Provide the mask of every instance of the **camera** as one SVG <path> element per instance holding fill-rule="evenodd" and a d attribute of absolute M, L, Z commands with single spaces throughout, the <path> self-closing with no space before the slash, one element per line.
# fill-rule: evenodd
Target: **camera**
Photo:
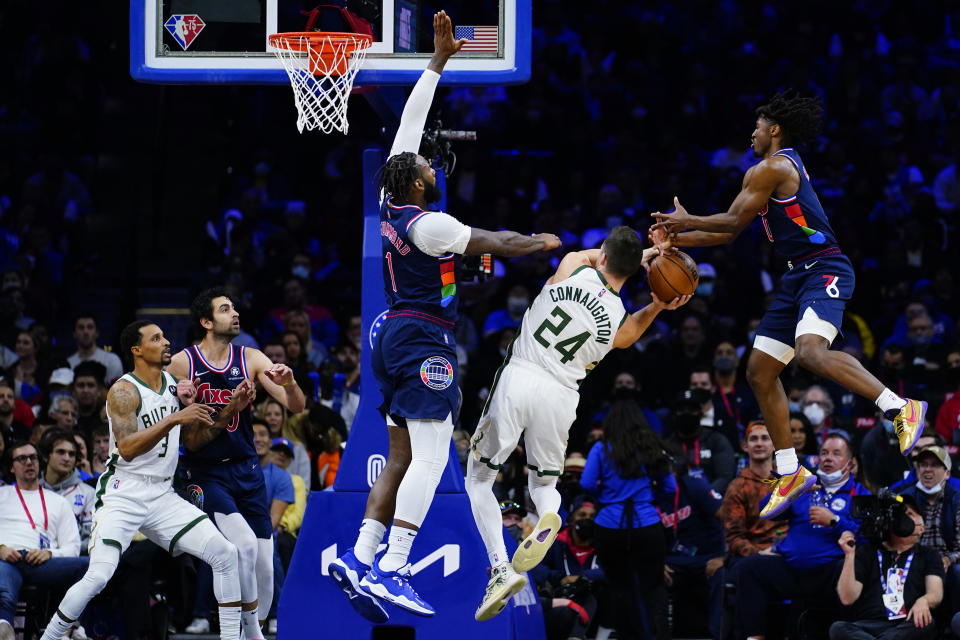
<path fill-rule="evenodd" d="M 559 587 L 559 597 L 566 598 L 572 600 L 577 600 L 579 596 L 583 596 L 590 593 L 592 584 L 586 577 L 582 576 L 577 580 L 563 584 Z"/>
<path fill-rule="evenodd" d="M 851 504 L 851 516 L 861 521 L 859 533 L 866 539 L 875 544 L 890 540 L 891 535 L 906 537 L 913 533 L 915 525 L 913 521 L 907 513 L 903 498 L 886 488 L 882 488 L 876 494 L 853 496 Z"/>

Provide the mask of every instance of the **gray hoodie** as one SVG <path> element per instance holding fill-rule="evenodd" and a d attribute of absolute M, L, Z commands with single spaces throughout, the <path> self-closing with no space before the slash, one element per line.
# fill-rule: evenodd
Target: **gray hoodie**
<path fill-rule="evenodd" d="M 60 483 L 52 485 L 47 482 L 44 473 L 40 479 L 40 485 L 44 488 L 55 492 L 66 499 L 70 505 L 76 518 L 80 533 L 81 541 L 81 554 L 86 556 L 89 537 L 91 532 L 94 512 L 95 496 L 95 489 L 81 481 L 78 469 Z"/>

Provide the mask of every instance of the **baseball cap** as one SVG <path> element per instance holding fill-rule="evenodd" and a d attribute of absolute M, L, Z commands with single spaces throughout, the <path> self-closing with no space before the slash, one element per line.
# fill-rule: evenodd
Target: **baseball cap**
<path fill-rule="evenodd" d="M 49 385 L 59 385 L 68 386 L 72 384 L 74 379 L 74 374 L 71 368 L 63 367 L 52 370 L 48 383 Z"/>
<path fill-rule="evenodd" d="M 293 446 L 289 440 L 279 436 L 272 441 L 270 449 L 272 451 L 280 451 L 285 453 L 292 458 L 294 455 Z"/>
<path fill-rule="evenodd" d="M 572 514 L 584 506 L 591 506 L 595 509 L 599 509 L 598 504 L 594 498 L 586 494 L 582 494 L 573 499 L 571 504 L 570 513 Z"/>
<path fill-rule="evenodd" d="M 501 501 L 499 505 L 502 515 L 506 514 L 515 513 L 521 517 L 525 517 L 528 514 L 525 508 L 516 502 L 512 501 Z"/>
<path fill-rule="evenodd" d="M 563 471 L 582 471 L 585 466 L 586 460 L 582 454 L 578 452 L 573 452 L 567 458 L 564 463 Z"/>
<path fill-rule="evenodd" d="M 686 407 L 700 407 L 712 397 L 708 389 L 697 388 L 695 389 L 685 389 L 677 395 L 674 401 L 674 409 Z"/>
<path fill-rule="evenodd" d="M 928 454 L 935 456 L 944 466 L 947 470 L 951 469 L 951 458 L 945 449 L 939 446 L 934 445 L 925 448 L 918 453 L 916 457 L 918 461 Z"/>

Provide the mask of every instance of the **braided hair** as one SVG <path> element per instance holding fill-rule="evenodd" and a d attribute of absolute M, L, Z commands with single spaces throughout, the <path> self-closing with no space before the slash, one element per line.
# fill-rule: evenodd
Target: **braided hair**
<path fill-rule="evenodd" d="M 378 189 L 388 197 L 400 198 L 404 203 L 415 181 L 422 177 L 417 160 L 417 154 L 410 152 L 403 152 L 390 157 L 378 172 Z"/>
<path fill-rule="evenodd" d="M 819 135 L 823 113 L 823 106 L 818 97 L 803 97 L 793 90 L 788 90 L 775 94 L 768 103 L 757 108 L 755 114 L 779 125 L 784 132 L 784 136 L 792 144 L 803 144 Z"/>

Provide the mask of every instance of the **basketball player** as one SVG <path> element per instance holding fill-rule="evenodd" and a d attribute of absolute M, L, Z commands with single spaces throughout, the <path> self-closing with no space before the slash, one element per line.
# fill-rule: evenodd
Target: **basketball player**
<path fill-rule="evenodd" d="M 455 271 L 459 255 L 489 253 L 506 256 L 520 256 L 560 246 L 559 238 L 549 233 L 526 236 L 510 231 L 493 232 L 468 227 L 446 213 L 430 211 L 426 207 L 441 198 L 434 170 L 417 152 L 433 95 L 446 61 L 462 47 L 464 41 L 454 40 L 450 18 L 442 11 L 434 15 L 435 54 L 408 98 L 390 155 L 380 174 L 384 289 L 390 309 L 374 345 L 372 364 L 384 401 L 381 408 L 389 428 L 389 456 L 371 491 L 356 546 L 330 564 L 328 570 L 360 615 L 379 623 L 389 618 L 376 597 L 422 616 L 432 616 L 435 610 L 414 591 L 404 568 L 414 539 L 424 519 L 449 456 L 450 440 L 459 400 L 455 335 L 458 300 Z M 391 519 L 393 523 L 386 553 L 375 561 L 373 557 Z"/>
<path fill-rule="evenodd" d="M 210 564 L 214 573 L 214 591 L 219 604 L 220 640 L 235 640 L 239 637 L 241 596 L 238 572 L 237 548 L 222 535 L 204 513 L 174 493 L 171 481 L 177 467 L 181 428 L 222 428 L 235 411 L 252 399 L 252 386 L 237 395 L 215 423 L 209 406 L 192 402 L 188 381 L 184 386 L 162 368 L 171 361 L 169 343 L 157 325 L 141 319 L 125 327 L 121 335 L 122 352 L 132 357 L 134 370 L 122 376 L 110 389 L 107 399 L 111 454 L 106 470 L 98 480 L 94 521 L 89 543 L 89 566 L 83 578 L 69 589 L 42 636 L 42 640 L 59 640 L 79 617 L 90 600 L 103 589 L 116 570 L 120 557 L 138 530 L 157 545 L 173 554 L 186 552 Z M 181 410 L 178 395 L 188 406 Z"/>
<path fill-rule="evenodd" d="M 467 486 L 474 518 L 488 552 L 492 570 L 485 595 L 474 616 L 479 622 L 494 617 L 527 582 L 522 574 L 540 563 L 563 524 L 558 513 L 562 499 L 555 486 L 563 470 L 568 431 L 575 418 L 581 380 L 614 348 L 627 348 L 636 342 L 662 309 L 677 309 L 691 298 L 683 295 L 666 304 L 653 295 L 654 302 L 632 314 L 627 314 L 618 293 L 626 280 L 658 253 L 653 247 L 644 251 L 636 231 L 622 225 L 611 232 L 599 249 L 568 253 L 525 314 L 520 328 L 495 378 L 471 444 L 472 456 L 468 459 Z M 510 564 L 507 559 L 498 503 L 492 488 L 500 468 L 513 451 L 524 433 L 528 472 L 528 488 L 540 518 L 534 531 L 520 544 Z"/>
<path fill-rule="evenodd" d="M 905 455 L 912 450 L 923 427 L 927 403 L 901 398 L 875 378 L 852 355 L 829 348 L 839 331 L 846 302 L 851 298 L 855 282 L 851 262 L 840 250 L 835 235 L 820 204 L 803 163 L 793 145 L 801 144 L 818 132 L 823 109 L 818 99 L 778 93 L 769 103 L 758 108 L 756 126 L 751 138 L 754 155 L 763 159 L 746 172 L 741 192 L 726 212 L 707 216 L 690 216 L 675 197 L 675 213 L 653 213 L 659 222 L 651 228 L 652 240 L 662 248 L 718 245 L 731 242 L 757 215 L 761 218 L 768 238 L 779 253 L 789 259 L 789 269 L 782 279 L 780 292 L 766 312 L 758 328 L 746 373 L 775 446 L 778 483 L 760 517 L 771 518 L 781 514 L 797 496 L 812 487 L 817 478 L 798 463 L 790 435 L 788 400 L 778 375 L 795 356 L 802 367 L 874 401 L 887 418 L 894 421 L 901 452 Z"/>
<path fill-rule="evenodd" d="M 218 528 L 238 548 L 240 582 L 242 601 L 241 623 L 246 640 L 262 639 L 261 624 L 267 617 L 273 597 L 273 530 L 263 475 L 253 443 L 250 409 L 248 405 L 234 415 L 225 429 L 194 430 L 186 434 L 180 472 L 201 509 L 212 516 Z M 195 382 L 198 402 L 214 407 L 226 406 L 240 387 L 259 382 L 268 393 L 294 414 L 304 410 L 305 400 L 288 366 L 274 363 L 259 350 L 230 344 L 240 331 L 239 314 L 224 290 L 213 288 L 201 292 L 192 303 L 191 312 L 194 321 L 206 333 L 202 341 L 176 354 L 167 370 L 174 376 Z"/>

